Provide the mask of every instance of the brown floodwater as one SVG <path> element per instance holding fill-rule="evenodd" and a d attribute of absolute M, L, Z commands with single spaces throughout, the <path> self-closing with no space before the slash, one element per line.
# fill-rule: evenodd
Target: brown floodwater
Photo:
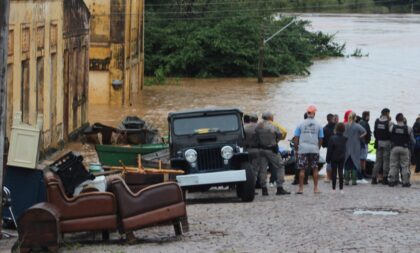
<path fill-rule="evenodd" d="M 318 108 L 318 120 L 324 124 L 326 113 L 338 113 L 341 118 L 346 110 L 351 109 L 359 114 L 366 110 L 371 111 L 371 117 L 376 118 L 383 107 L 390 107 L 392 115 L 403 111 L 411 125 L 420 111 L 420 15 L 345 15 L 305 14 L 300 18 L 312 20 L 312 30 L 336 34 L 336 41 L 346 44 L 346 55 L 350 55 L 357 47 L 370 56 L 357 58 L 353 57 L 334 58 L 316 61 L 310 69 L 311 74 L 307 76 L 291 76 L 280 78 L 266 78 L 264 84 L 258 84 L 254 78 L 186 79 L 170 81 L 167 85 L 145 87 L 142 93 L 133 102 L 132 106 L 121 107 L 113 105 L 89 105 L 89 121 L 102 123 L 116 126 L 125 115 L 137 115 L 150 121 L 165 133 L 167 126 L 167 114 L 172 111 L 196 108 L 217 107 L 237 107 L 246 112 L 254 112 L 260 114 L 265 111 L 272 111 L 275 115 L 275 119 L 285 126 L 291 132 L 301 120 L 308 104 L 315 104 Z"/>

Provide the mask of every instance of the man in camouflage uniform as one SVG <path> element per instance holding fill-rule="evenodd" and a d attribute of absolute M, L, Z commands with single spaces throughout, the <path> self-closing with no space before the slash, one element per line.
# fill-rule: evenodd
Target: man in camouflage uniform
<path fill-rule="evenodd" d="M 274 117 L 272 113 L 266 111 L 263 115 L 264 121 L 258 124 L 256 128 L 256 134 L 258 141 L 260 150 L 261 164 L 261 170 L 267 170 L 268 164 L 272 164 L 272 173 L 276 173 L 277 177 L 276 176 L 277 191 L 276 195 L 280 195 L 291 194 L 283 188 L 285 169 L 284 165 L 278 150 L 278 141 L 280 141 L 282 136 L 279 129 L 272 124 L 273 119 Z M 267 185 L 266 178 L 262 179 L 260 178 L 261 182 L 265 183 L 261 185 L 262 187 L 263 195 L 268 195 Z"/>

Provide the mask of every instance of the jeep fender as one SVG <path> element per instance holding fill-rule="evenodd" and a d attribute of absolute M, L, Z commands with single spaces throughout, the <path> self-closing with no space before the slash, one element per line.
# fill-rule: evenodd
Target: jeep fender
<path fill-rule="evenodd" d="M 234 154 L 230 161 L 232 168 L 237 169 L 241 169 L 241 164 L 244 162 L 249 162 L 249 156 L 248 152 L 241 152 L 243 153 L 238 153 Z"/>

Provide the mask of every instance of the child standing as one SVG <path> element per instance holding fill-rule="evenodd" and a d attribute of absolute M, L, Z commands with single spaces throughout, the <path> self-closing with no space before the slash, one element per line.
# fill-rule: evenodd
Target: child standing
<path fill-rule="evenodd" d="M 335 129 L 335 133 L 330 139 L 328 144 L 327 155 L 326 159 L 327 163 L 331 163 L 332 175 L 332 188 L 334 192 L 336 188 L 336 183 L 337 175 L 338 173 L 339 181 L 339 186 L 341 193 L 343 189 L 343 180 L 344 182 L 343 173 L 343 169 L 345 160 L 346 150 L 346 144 L 347 138 L 343 136 L 345 129 L 345 125 L 342 123 L 338 123 Z"/>

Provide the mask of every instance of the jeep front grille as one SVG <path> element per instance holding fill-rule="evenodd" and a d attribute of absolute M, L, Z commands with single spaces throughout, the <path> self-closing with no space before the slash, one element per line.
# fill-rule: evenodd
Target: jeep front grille
<path fill-rule="evenodd" d="M 223 167 L 223 159 L 221 156 L 221 152 L 220 148 L 210 148 L 208 149 L 203 149 L 197 150 L 198 155 L 197 160 L 198 158 L 198 169 L 204 171 L 220 169 L 224 168 Z"/>

